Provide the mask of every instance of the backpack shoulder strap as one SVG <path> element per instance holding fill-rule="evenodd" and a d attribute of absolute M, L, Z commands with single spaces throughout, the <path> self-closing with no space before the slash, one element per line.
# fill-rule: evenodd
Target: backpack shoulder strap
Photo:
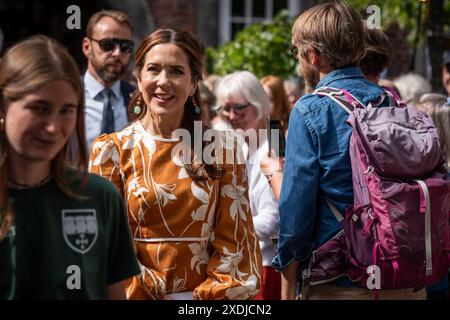
<path fill-rule="evenodd" d="M 314 95 L 315 94 L 328 97 L 338 104 L 338 105 L 348 113 L 351 114 L 355 108 L 365 108 L 365 106 L 362 102 L 347 91 L 342 89 L 338 89 L 330 87 L 321 87 L 314 91 Z"/>
<path fill-rule="evenodd" d="M 390 101 L 390 105 L 393 106 L 402 107 L 406 107 L 406 105 L 405 103 L 397 94 L 392 88 L 382 86 L 382 88 L 385 94 L 389 97 Z"/>

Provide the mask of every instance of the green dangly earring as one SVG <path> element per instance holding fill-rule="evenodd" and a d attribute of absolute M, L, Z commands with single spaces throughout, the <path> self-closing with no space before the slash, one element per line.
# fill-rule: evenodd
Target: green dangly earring
<path fill-rule="evenodd" d="M 141 102 L 142 102 L 142 98 L 141 94 L 139 94 L 136 104 L 133 109 L 133 111 L 135 115 L 139 115 L 141 113 L 142 109 L 140 106 Z"/>
<path fill-rule="evenodd" d="M 201 113 L 201 109 L 199 105 L 198 105 L 196 100 L 195 100 L 194 96 L 191 96 L 192 105 L 194 106 L 194 110 L 196 114 L 200 114 Z"/>

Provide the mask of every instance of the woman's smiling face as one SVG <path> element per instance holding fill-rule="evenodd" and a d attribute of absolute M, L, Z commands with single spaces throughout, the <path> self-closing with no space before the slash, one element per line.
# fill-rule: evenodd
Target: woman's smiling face
<path fill-rule="evenodd" d="M 61 80 L 49 82 L 38 90 L 29 93 L 20 99 L 9 104 L 6 109 L 5 122 L 5 130 L 8 142 L 8 153 L 11 163 L 21 163 L 17 161 L 20 159 L 30 162 L 50 162 L 65 145 L 75 129 L 79 99 L 73 87 L 68 82 Z"/>
<path fill-rule="evenodd" d="M 168 43 L 155 45 L 146 55 L 144 66 L 138 78 L 138 86 L 141 93 L 150 113 L 155 116 L 162 116 L 179 115 L 183 113 L 185 104 L 188 98 L 194 94 L 196 89 L 196 83 L 193 82 L 191 69 L 188 62 L 188 58 L 181 48 L 174 44 Z"/>

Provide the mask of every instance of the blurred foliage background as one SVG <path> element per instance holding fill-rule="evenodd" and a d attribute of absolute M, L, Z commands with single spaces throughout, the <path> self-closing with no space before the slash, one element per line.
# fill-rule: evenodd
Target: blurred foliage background
<path fill-rule="evenodd" d="M 295 75 L 296 61 L 290 52 L 291 28 L 295 18 L 290 18 L 285 10 L 276 16 L 272 22 L 250 25 L 238 33 L 233 41 L 226 43 L 219 48 L 207 48 L 207 65 L 208 73 L 223 75 L 238 70 L 249 70 L 259 77 L 272 74 L 287 78 Z M 412 48 L 417 47 L 428 36 L 443 37 L 450 32 L 450 0 L 374 0 L 370 1 L 364 0 L 346 0 L 348 4 L 360 12 L 365 20 L 371 15 L 366 12 L 368 6 L 373 5 L 379 6 L 381 10 L 381 26 L 383 31 L 395 23 L 408 34 L 408 45 Z M 443 48 L 432 48 L 441 54 Z M 324 1 L 319 1 L 311 1 L 311 6 Z M 446 46 L 442 42 L 441 47 Z"/>
<path fill-rule="evenodd" d="M 207 58 L 208 72 L 220 75 L 224 75 L 237 70 L 247 70 L 252 72 L 258 77 L 262 77 L 266 75 L 272 74 L 287 78 L 294 73 L 296 62 L 290 51 L 292 21 L 289 17 L 287 11 L 281 11 L 272 22 L 261 24 L 254 24 L 247 27 L 237 33 L 234 40 L 225 44 L 218 48 L 207 48 Z"/>

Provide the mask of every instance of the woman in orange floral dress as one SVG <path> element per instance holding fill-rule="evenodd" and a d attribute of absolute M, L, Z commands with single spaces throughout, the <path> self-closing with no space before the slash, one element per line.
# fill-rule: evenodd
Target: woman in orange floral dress
<path fill-rule="evenodd" d="M 139 89 L 135 94 L 130 105 L 131 125 L 119 132 L 101 136 L 93 143 L 90 161 L 90 170 L 112 181 L 118 187 L 128 206 L 129 221 L 134 240 L 135 248 L 142 272 L 132 280 L 127 289 L 127 298 L 132 299 L 249 299 L 257 294 L 261 283 L 261 255 L 254 229 L 249 205 L 247 175 L 239 144 L 226 133 L 208 130 L 195 121 L 200 119 L 199 93 L 197 85 L 201 78 L 203 56 L 201 44 L 189 32 L 170 29 L 158 29 L 146 38 L 137 50 L 135 74 Z M 215 138 L 207 146 L 202 138 L 209 135 Z M 204 152 L 196 150 L 198 143 Z"/>

